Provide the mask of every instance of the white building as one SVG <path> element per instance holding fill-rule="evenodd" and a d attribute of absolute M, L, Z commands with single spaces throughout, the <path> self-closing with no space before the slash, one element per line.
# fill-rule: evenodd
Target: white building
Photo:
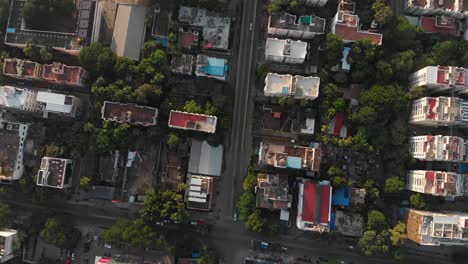
<path fill-rule="evenodd" d="M 407 227 L 407 238 L 421 245 L 433 246 L 448 245 L 446 246 L 455 245 L 468 245 L 468 214 L 464 213 L 454 212 L 438 213 L 411 209 L 406 212 L 405 216 Z"/>
<path fill-rule="evenodd" d="M 293 76 L 288 74 L 284 75 L 273 73 L 268 73 L 265 80 L 265 85 L 264 90 L 265 96 L 291 96 L 297 99 L 302 99 L 313 100 L 318 97 L 319 93 L 320 78 L 311 76 L 309 77 L 297 76 L 299 75 Z"/>
<path fill-rule="evenodd" d="M 312 231 L 321 233 L 330 231 L 331 208 L 332 194 L 332 187 L 328 181 L 321 181 L 319 182 L 301 182 L 298 184 L 299 188 L 298 203 L 296 223 L 297 228 L 307 231 Z"/>
<path fill-rule="evenodd" d="M 48 157 L 42 157 L 41 163 L 37 179 L 37 185 L 40 186 L 62 189 L 67 188 L 72 186 L 72 180 L 73 160 L 69 159 L 58 158 Z"/>
<path fill-rule="evenodd" d="M 409 150 L 411 155 L 415 158 L 420 160 L 433 161 L 445 161 L 460 162 L 467 161 L 466 144 L 463 138 L 452 136 L 446 136 L 438 135 L 434 136 L 430 135 L 423 136 L 417 136 L 409 138 Z"/>
<path fill-rule="evenodd" d="M 453 97 L 425 97 L 416 100 L 412 102 L 412 106 L 410 115 L 409 122 L 413 124 L 433 126 L 440 125 L 456 125 L 462 123 L 463 110 L 462 105 L 463 100 L 459 98 Z"/>
<path fill-rule="evenodd" d="M 60 94 L 56 93 L 48 92 L 41 92 L 43 91 L 37 93 L 37 97 L 36 100 L 40 103 L 44 104 L 44 117 L 48 117 L 48 113 L 54 113 L 67 116 L 74 117 L 76 116 L 79 105 L 80 100 L 76 96 Z"/>
<path fill-rule="evenodd" d="M 24 88 L 20 88 L 9 86 L 0 86 L 0 107 L 4 107 L 34 112 L 40 112 L 43 110 L 43 106 L 37 101 L 37 92 L 29 89 Z"/>
<path fill-rule="evenodd" d="M 306 16 L 300 16 L 299 19 L 294 15 L 284 12 L 274 13 L 269 17 L 268 28 L 268 34 L 285 38 L 306 39 L 311 39 L 317 35 L 324 34 L 325 31 L 326 19 L 315 16 L 310 15 Z"/>
<path fill-rule="evenodd" d="M 24 171 L 23 160 L 24 148 L 29 126 L 28 124 L 4 120 L 0 116 L 0 183 L 10 183 L 14 180 L 19 180 L 22 176 Z"/>
<path fill-rule="evenodd" d="M 16 242 L 17 236 L 17 232 L 16 230 L 8 229 L 4 229 L 0 230 L 0 263 L 4 263 L 15 257 Z"/>
<path fill-rule="evenodd" d="M 450 172 L 435 171 L 417 170 L 408 171 L 407 178 L 407 183 L 406 188 L 411 191 L 437 196 L 441 196 L 446 197 L 453 198 L 457 196 L 463 196 L 464 190 L 464 176 L 462 175 Z"/>
<path fill-rule="evenodd" d="M 425 87 L 431 92 L 436 92 L 451 91 L 451 89 L 458 93 L 468 93 L 468 76 L 467 71 L 464 67 L 446 66 L 428 66 L 409 75 L 409 86 L 420 86 Z"/>
<path fill-rule="evenodd" d="M 459 0 L 404 0 L 404 5 L 405 11 L 415 15 L 432 15 L 430 16 L 438 15 L 442 15 L 459 19 L 464 19 L 462 18 L 468 17 L 468 2 Z"/>
<path fill-rule="evenodd" d="M 285 39 L 267 38 L 266 42 L 265 55 L 265 60 L 279 63 L 300 64 L 304 62 L 307 54 L 308 45 L 306 42 L 290 40 L 291 39 Z"/>

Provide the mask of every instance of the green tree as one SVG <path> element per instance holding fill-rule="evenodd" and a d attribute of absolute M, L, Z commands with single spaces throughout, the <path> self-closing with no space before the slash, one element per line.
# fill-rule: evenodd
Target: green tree
<path fill-rule="evenodd" d="M 214 105 L 210 102 L 206 102 L 205 105 L 203 113 L 207 115 L 216 115 L 217 113 L 217 109 L 215 105 Z"/>
<path fill-rule="evenodd" d="M 152 85 L 147 83 L 142 85 L 134 91 L 134 96 L 133 96 L 136 100 L 137 103 L 144 104 L 148 104 L 148 101 L 149 103 L 151 99 L 158 97 L 162 94 L 162 90 L 160 86 Z"/>
<path fill-rule="evenodd" d="M 424 97 L 425 91 L 424 87 L 418 86 L 414 86 L 410 88 L 408 93 L 407 94 L 407 98 L 410 100 L 414 100 L 419 98 Z"/>
<path fill-rule="evenodd" d="M 412 208 L 419 209 L 426 209 L 426 202 L 423 196 L 419 193 L 413 193 L 410 197 L 410 205 Z"/>
<path fill-rule="evenodd" d="M 394 177 L 387 178 L 385 181 L 384 188 L 384 192 L 387 193 L 399 193 L 403 191 L 405 187 L 405 183 L 402 178 L 397 176 L 392 176 Z"/>
<path fill-rule="evenodd" d="M 454 52 L 457 48 L 457 43 L 454 41 L 449 40 L 445 41 L 439 42 L 432 46 L 432 50 L 429 56 L 426 61 L 427 66 L 428 65 L 456 65 L 457 63 L 457 54 L 458 53 Z"/>
<path fill-rule="evenodd" d="M 414 60 L 416 56 L 416 53 L 412 50 L 408 50 L 401 52 L 397 53 L 393 56 L 391 61 L 393 65 L 395 70 L 400 72 L 407 73 L 411 72 L 414 68 Z"/>
<path fill-rule="evenodd" d="M 374 108 L 367 106 L 363 106 L 352 112 L 351 116 L 351 120 L 356 123 L 365 125 L 369 125 L 374 123 L 378 118 L 378 114 L 376 112 Z"/>
<path fill-rule="evenodd" d="M 115 65 L 114 63 L 113 70 L 115 75 L 121 77 L 119 78 L 123 78 L 128 75 L 132 73 L 132 71 L 135 66 L 135 61 L 121 56 L 117 56 L 115 60 Z"/>
<path fill-rule="evenodd" d="M 375 210 L 371 210 L 368 212 L 367 229 L 370 230 L 374 230 L 378 232 L 379 232 L 385 229 L 387 226 L 386 220 L 384 214 L 379 211 Z"/>
<path fill-rule="evenodd" d="M 80 187 L 85 190 L 88 190 L 91 184 L 91 178 L 87 176 L 82 176 L 80 179 Z"/>
<path fill-rule="evenodd" d="M 261 216 L 260 210 L 259 209 L 255 209 L 253 213 L 248 216 L 247 221 L 245 221 L 246 228 L 249 230 L 256 232 L 261 232 L 265 229 L 264 228 L 266 222 Z"/>
<path fill-rule="evenodd" d="M 152 53 L 160 49 L 161 47 L 160 42 L 155 40 L 151 40 L 144 43 L 143 48 L 143 56 L 146 57 L 150 56 Z"/>
<path fill-rule="evenodd" d="M 327 51 L 327 63 L 329 67 L 335 66 L 339 63 L 343 56 L 343 51 L 344 45 L 341 39 L 337 37 L 334 33 L 331 32 L 327 34 L 326 38 L 326 42 L 325 46 Z"/>
<path fill-rule="evenodd" d="M 399 222 L 394 228 L 390 229 L 389 230 L 391 244 L 396 247 L 397 247 L 401 246 L 404 242 L 406 238 L 406 224 L 403 222 Z"/>
<path fill-rule="evenodd" d="M 116 55 L 110 48 L 106 47 L 102 48 L 97 58 L 97 65 L 96 63 L 97 70 L 100 74 L 107 75 L 111 74 L 113 72 L 116 62 Z"/>
<path fill-rule="evenodd" d="M 175 192 L 169 191 L 154 190 L 154 191 L 147 192 L 146 197 L 143 208 L 140 212 L 142 218 L 146 224 L 150 225 L 162 219 L 183 220 L 187 218 L 188 214 L 184 207 L 183 196 Z"/>
<path fill-rule="evenodd" d="M 54 218 L 49 218 L 45 224 L 43 228 L 40 233 L 40 236 L 46 241 L 60 248 L 64 247 L 66 240 L 66 238 L 65 229 L 63 225 L 58 219 Z"/>
<path fill-rule="evenodd" d="M 396 21 L 396 24 L 388 27 L 392 32 L 386 32 L 385 36 L 388 36 L 389 40 L 389 44 L 394 47 L 398 50 L 403 50 L 414 49 L 416 39 L 417 35 L 420 31 L 417 27 L 409 23 L 406 17 L 402 16 L 399 16 Z"/>
<path fill-rule="evenodd" d="M 11 224 L 12 217 L 11 212 L 9 205 L 0 202 L 0 226 L 4 228 L 9 227 Z"/>
<path fill-rule="evenodd" d="M 342 188 L 350 185 L 351 184 L 345 177 L 341 176 L 334 176 L 331 180 L 332 186 L 337 189 L 341 189 Z"/>
<path fill-rule="evenodd" d="M 378 59 L 381 55 L 381 51 L 379 47 L 375 45 L 368 39 L 362 39 L 364 40 L 359 40 L 353 43 L 351 50 L 348 57 L 348 62 L 353 65 L 351 73 L 353 80 L 358 81 L 367 81 L 372 80 L 375 76 L 375 72 L 373 67 L 369 67 L 369 65 L 375 65 Z"/>
<path fill-rule="evenodd" d="M 392 80 L 393 75 L 393 71 L 392 66 L 384 61 L 381 60 L 377 62 L 375 66 L 376 68 L 376 73 L 377 81 L 382 82 L 388 82 L 391 80 Z"/>
<path fill-rule="evenodd" d="M 45 63 L 50 62 L 53 58 L 53 52 L 52 48 L 48 47 L 42 47 L 39 52 L 39 54 L 41 61 Z"/>
<path fill-rule="evenodd" d="M 38 47 L 30 44 L 28 44 L 23 48 L 23 52 L 26 58 L 33 61 L 38 61 L 40 58 L 40 53 Z"/>
<path fill-rule="evenodd" d="M 392 15 L 392 10 L 390 6 L 386 4 L 384 0 L 378 0 L 373 3 L 371 8 L 374 13 L 374 18 L 378 23 L 382 24 L 382 25 L 387 23 L 391 17 Z"/>
<path fill-rule="evenodd" d="M 176 134 L 172 133 L 171 132 L 168 136 L 167 140 L 167 144 L 169 145 L 170 148 L 176 147 L 179 142 L 179 138 Z"/>
<path fill-rule="evenodd" d="M 183 111 L 191 113 L 203 113 L 203 107 L 198 104 L 195 100 L 189 100 L 187 101 L 186 101 L 183 107 Z"/>
<path fill-rule="evenodd" d="M 248 218 L 254 211 L 256 207 L 255 198 L 255 196 L 253 192 L 243 192 L 239 198 L 238 202 L 237 203 L 237 207 L 239 211 L 239 220 L 243 222 L 246 222 Z"/>
<path fill-rule="evenodd" d="M 279 12 L 281 8 L 281 0 L 272 0 L 269 5 L 268 8 L 269 13 L 272 14 L 276 12 Z"/>
<path fill-rule="evenodd" d="M 378 199 L 380 195 L 379 192 L 379 191 L 375 186 L 375 181 L 371 179 L 369 179 L 364 183 L 363 187 L 366 191 L 367 196 L 371 199 L 374 200 Z"/>
<path fill-rule="evenodd" d="M 110 228 L 105 230 L 101 235 L 101 237 L 105 243 L 113 244 L 117 244 L 126 243 L 134 247 L 141 248 L 153 248 L 161 244 L 158 238 L 158 234 L 145 224 L 143 220 L 139 218 L 133 221 L 125 218 L 119 218 Z"/>
<path fill-rule="evenodd" d="M 59 157 L 63 155 L 64 151 L 63 147 L 58 146 L 58 145 L 51 143 L 53 144 L 49 144 L 44 147 L 44 155 L 50 157 Z"/>
<path fill-rule="evenodd" d="M 338 176 L 339 177 L 343 176 L 344 174 L 343 170 L 335 166 L 331 166 L 328 170 L 327 172 L 329 177 L 330 178 Z"/>
<path fill-rule="evenodd" d="M 99 75 L 98 68 L 98 58 L 101 53 L 103 46 L 100 42 L 96 42 L 87 47 L 85 47 L 80 51 L 79 60 L 79 61 L 82 67 L 89 71 L 91 74 L 96 76 Z"/>
<path fill-rule="evenodd" d="M 255 187 L 257 184 L 257 175 L 253 169 L 249 167 L 247 176 L 244 178 L 243 185 L 243 190 L 246 192 L 253 192 Z"/>
<path fill-rule="evenodd" d="M 386 253 L 389 251 L 389 233 L 386 229 L 380 233 L 374 230 L 365 231 L 359 241 L 359 246 L 363 251 L 366 256 L 370 256 L 375 254 Z"/>

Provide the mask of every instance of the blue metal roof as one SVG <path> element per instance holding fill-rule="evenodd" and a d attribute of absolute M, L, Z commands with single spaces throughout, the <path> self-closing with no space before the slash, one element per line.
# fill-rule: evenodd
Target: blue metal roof
<path fill-rule="evenodd" d="M 342 206 L 349 206 L 350 200 L 351 187 L 345 187 L 335 191 L 335 192 L 332 198 L 332 203 L 333 205 Z"/>
<path fill-rule="evenodd" d="M 214 58 L 208 58 L 208 60 L 206 66 L 206 74 L 214 76 L 224 76 L 225 74 L 226 68 L 225 61 L 224 59 Z"/>
<path fill-rule="evenodd" d="M 286 167 L 291 168 L 297 169 L 301 169 L 302 167 L 302 159 L 299 157 L 288 156 L 287 159 Z"/>
<path fill-rule="evenodd" d="M 330 222 L 330 231 L 333 231 L 335 227 L 336 215 L 335 213 L 331 213 Z"/>

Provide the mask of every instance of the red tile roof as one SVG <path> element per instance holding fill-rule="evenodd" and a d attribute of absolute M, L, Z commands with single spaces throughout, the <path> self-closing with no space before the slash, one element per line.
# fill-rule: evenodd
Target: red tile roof
<path fill-rule="evenodd" d="M 83 74 L 85 74 L 83 68 L 76 66 L 68 66 L 64 64 L 55 62 L 53 64 L 43 65 L 43 71 L 42 75 L 43 79 L 52 82 L 64 83 L 69 84 L 76 85 L 80 85 L 80 79 Z"/>
<path fill-rule="evenodd" d="M 328 224 L 329 222 L 329 216 L 330 210 L 329 212 L 330 206 L 330 185 L 321 185 L 321 189 L 320 206 L 320 223 L 324 224 Z"/>
<path fill-rule="evenodd" d="M 334 132 L 333 130 L 334 135 L 340 136 L 342 127 L 343 127 L 343 120 L 344 122 L 343 112 L 342 114 L 341 112 L 336 114 L 335 119 Z"/>
<path fill-rule="evenodd" d="M 429 33 L 436 33 L 449 35 L 458 36 L 460 35 L 460 26 L 459 22 L 455 19 L 436 17 L 422 17 L 421 20 L 421 27 L 424 32 Z M 442 19 L 444 20 L 445 24 L 442 24 Z"/>
<path fill-rule="evenodd" d="M 429 106 L 427 117 L 429 119 L 434 120 L 436 116 L 436 113 L 434 111 L 437 103 L 437 99 L 435 98 L 427 98 Z"/>
<path fill-rule="evenodd" d="M 216 116 L 205 115 L 185 112 L 173 110 L 171 110 L 169 118 L 168 126 L 175 128 L 186 129 L 204 132 L 211 133 L 215 133 L 216 129 L 217 120 Z"/>
<path fill-rule="evenodd" d="M 194 44 L 196 45 L 199 37 L 190 32 L 179 32 L 179 46 L 184 48 L 187 49 L 192 49 Z"/>
<path fill-rule="evenodd" d="M 310 222 L 314 222 L 315 201 L 316 193 L 316 184 L 314 183 L 305 183 L 304 186 L 303 199 L 303 203 L 302 220 L 305 221 Z"/>
<path fill-rule="evenodd" d="M 373 44 L 377 45 L 381 45 L 382 41 L 382 36 L 381 34 L 363 31 L 359 31 L 357 27 L 353 27 L 342 24 L 337 23 L 335 26 L 335 34 L 340 38 L 345 41 L 351 41 L 353 42 L 362 39 L 369 39 Z"/>
<path fill-rule="evenodd" d="M 197 115 L 186 113 L 172 111 L 170 116 L 169 125 L 179 127 L 186 127 L 188 122 L 204 122 L 208 119 L 207 118 L 206 116 Z"/>

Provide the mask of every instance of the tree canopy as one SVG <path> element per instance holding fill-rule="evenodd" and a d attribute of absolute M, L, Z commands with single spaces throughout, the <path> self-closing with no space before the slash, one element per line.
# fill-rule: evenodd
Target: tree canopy
<path fill-rule="evenodd" d="M 375 230 L 379 232 L 385 229 L 387 226 L 386 220 L 384 214 L 381 212 L 376 210 L 372 210 L 368 212 L 367 229 L 370 230 Z"/>
<path fill-rule="evenodd" d="M 337 37 L 334 33 L 331 32 L 327 34 L 325 47 L 327 51 L 327 63 L 328 67 L 331 67 L 339 63 L 343 56 L 343 51 L 344 45 L 341 39 Z"/>
<path fill-rule="evenodd" d="M 426 202 L 423 195 L 419 193 L 412 193 L 410 197 L 410 205 L 412 208 L 419 209 L 426 209 Z"/>
<path fill-rule="evenodd" d="M 6 228 L 4 227 L 9 227 L 11 224 L 12 217 L 11 212 L 9 205 L 0 202 L 0 226 Z"/>
<path fill-rule="evenodd" d="M 374 18 L 378 23 L 383 24 L 387 23 L 391 17 L 392 15 L 392 10 L 390 6 L 386 4 L 385 0 L 376 0 L 373 4 L 371 8 L 374 13 Z"/>
<path fill-rule="evenodd" d="M 113 226 L 103 232 L 101 236 L 105 243 L 114 244 L 127 243 L 134 247 L 141 248 L 154 248 L 160 245 L 159 235 L 146 225 L 142 219 L 137 219 L 133 221 L 125 218 L 120 218 L 116 220 Z"/>
<path fill-rule="evenodd" d="M 389 233 L 387 229 L 381 232 L 378 232 L 374 230 L 369 230 L 365 231 L 359 241 L 359 246 L 363 251 L 366 256 L 370 256 L 376 254 L 383 253 L 387 253 L 389 250 Z"/>
<path fill-rule="evenodd" d="M 155 222 L 165 219 L 180 220 L 185 220 L 188 216 L 188 214 L 184 207 L 183 196 L 173 191 L 162 191 L 158 189 L 146 193 L 146 199 L 143 207 L 140 213 L 142 218 L 146 224 L 150 225 L 154 225 Z"/>
<path fill-rule="evenodd" d="M 387 178 L 385 181 L 384 188 L 384 192 L 387 193 L 399 193 L 403 191 L 405 187 L 405 183 L 403 179 L 402 178 L 397 176 L 392 176 L 394 177 Z"/>
<path fill-rule="evenodd" d="M 60 248 L 70 249 L 75 248 L 78 242 L 81 237 L 81 234 L 79 230 L 71 226 L 66 219 L 58 218 L 48 218 L 43 228 L 40 232 L 40 236 L 46 241 Z"/>

